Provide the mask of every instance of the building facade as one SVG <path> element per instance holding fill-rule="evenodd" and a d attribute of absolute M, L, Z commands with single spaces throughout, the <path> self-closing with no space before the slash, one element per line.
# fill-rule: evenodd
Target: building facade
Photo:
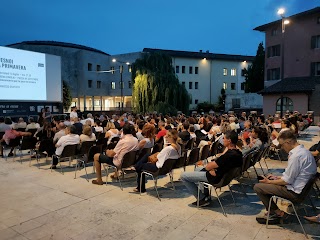
<path fill-rule="evenodd" d="M 310 110 L 315 112 L 318 117 L 320 113 L 313 100 L 319 92 L 316 91 L 319 77 L 320 77 L 320 7 L 318 7 L 307 11 L 260 26 L 254 29 L 265 33 L 265 47 L 266 51 L 265 66 L 265 85 L 266 89 L 261 92 L 263 95 L 263 109 L 265 114 L 273 114 L 277 111 L 292 111 L 296 110 L 300 112 L 305 113 Z M 289 20 L 289 24 L 283 25 L 285 20 Z"/>

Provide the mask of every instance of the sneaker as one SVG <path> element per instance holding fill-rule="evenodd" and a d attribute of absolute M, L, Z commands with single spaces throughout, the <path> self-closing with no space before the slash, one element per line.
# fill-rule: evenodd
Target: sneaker
<path fill-rule="evenodd" d="M 199 207 L 204 207 L 210 205 L 211 201 L 211 199 L 206 197 L 202 199 L 199 201 Z M 197 201 L 196 201 L 192 203 L 192 205 L 197 206 Z"/>
<path fill-rule="evenodd" d="M 279 224 L 282 218 L 282 217 L 279 216 L 275 213 L 269 215 L 269 220 L 268 224 L 272 225 L 277 224 Z M 256 217 L 256 221 L 260 224 L 266 224 L 267 220 L 267 212 L 266 214 L 259 216 Z"/>

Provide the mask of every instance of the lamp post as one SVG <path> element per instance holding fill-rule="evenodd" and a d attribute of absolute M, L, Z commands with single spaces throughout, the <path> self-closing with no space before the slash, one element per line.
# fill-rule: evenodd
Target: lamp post
<path fill-rule="evenodd" d="M 285 33 L 285 25 L 289 24 L 289 20 L 286 19 L 284 13 L 285 15 L 285 10 L 284 8 L 280 8 L 279 10 L 278 8 L 277 14 L 281 16 L 281 82 L 284 78 L 284 45 L 285 41 L 284 37 Z M 280 112 L 280 116 L 282 119 L 283 113 L 283 90 L 281 87 Z"/>
<path fill-rule="evenodd" d="M 131 63 L 127 62 L 120 61 L 114 58 L 113 60 L 112 58 L 112 62 L 117 62 L 121 64 L 119 67 L 120 77 L 120 88 L 121 92 L 120 95 L 121 93 L 120 108 L 120 115 L 124 114 L 123 113 L 124 98 L 123 93 L 123 86 L 124 88 L 123 79 L 123 64 L 129 65 Z"/>

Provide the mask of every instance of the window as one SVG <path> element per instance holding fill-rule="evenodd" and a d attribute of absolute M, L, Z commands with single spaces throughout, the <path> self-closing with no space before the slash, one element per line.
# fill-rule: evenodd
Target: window
<path fill-rule="evenodd" d="M 88 63 L 88 71 L 92 71 L 92 64 L 90 63 Z"/>
<path fill-rule="evenodd" d="M 189 66 L 189 74 L 192 74 L 193 72 L 193 67 L 191 66 Z"/>
<path fill-rule="evenodd" d="M 116 89 L 116 83 L 115 82 L 111 82 L 111 89 Z"/>
<path fill-rule="evenodd" d="M 320 24 L 320 17 L 317 17 L 317 24 Z"/>
<path fill-rule="evenodd" d="M 195 89 L 198 89 L 198 82 L 195 82 Z"/>
<path fill-rule="evenodd" d="M 225 81 L 223 84 L 223 89 L 225 89 L 226 91 L 227 87 L 227 83 Z"/>
<path fill-rule="evenodd" d="M 292 112 L 294 110 L 293 107 L 293 101 L 289 98 L 287 97 L 283 97 L 282 100 L 282 108 L 283 112 L 288 111 Z M 281 111 L 281 99 L 280 97 L 277 101 L 276 106 L 276 111 Z"/>
<path fill-rule="evenodd" d="M 128 81 L 128 88 L 130 88 L 131 90 L 132 86 L 132 82 L 130 81 Z"/>
<path fill-rule="evenodd" d="M 100 100 L 94 100 L 94 106 L 100 106 Z"/>
<path fill-rule="evenodd" d="M 121 82 L 120 80 L 119 85 L 119 87 L 123 89 L 124 89 L 124 82 L 123 81 Z"/>
<path fill-rule="evenodd" d="M 280 80 L 280 68 L 275 68 L 273 69 L 267 69 L 267 80 Z"/>
<path fill-rule="evenodd" d="M 101 81 L 97 81 L 97 88 L 100 89 L 101 87 Z"/>
<path fill-rule="evenodd" d="M 235 83 L 231 83 L 231 90 L 236 90 L 236 84 Z"/>
<path fill-rule="evenodd" d="M 234 98 L 236 99 L 232 99 L 232 108 L 240 108 L 240 99 L 238 98 Z"/>
<path fill-rule="evenodd" d="M 189 82 L 189 89 L 192 89 L 192 84 L 193 86 L 192 82 Z"/>
<path fill-rule="evenodd" d="M 312 36 L 311 39 L 311 49 L 320 48 L 320 35 L 316 35 L 318 36 Z"/>
<path fill-rule="evenodd" d="M 195 99 L 195 104 L 198 104 L 198 99 Z"/>
<path fill-rule="evenodd" d="M 128 72 L 130 72 L 131 74 L 132 70 L 132 65 L 128 65 Z"/>
<path fill-rule="evenodd" d="M 179 66 L 176 66 L 176 73 L 179 73 Z"/>
<path fill-rule="evenodd" d="M 241 70 L 241 76 L 247 76 L 247 69 L 245 68 Z"/>
<path fill-rule="evenodd" d="M 88 88 L 92 88 L 92 80 L 88 80 Z"/>
<path fill-rule="evenodd" d="M 96 66 L 96 71 L 101 71 L 101 66 L 99 65 Z"/>
<path fill-rule="evenodd" d="M 182 66 L 182 72 L 184 75 L 185 71 L 185 66 Z"/>
<path fill-rule="evenodd" d="M 227 76 L 227 68 L 223 68 L 223 76 Z"/>
<path fill-rule="evenodd" d="M 182 84 L 185 88 L 185 82 L 183 80 Z"/>
<path fill-rule="evenodd" d="M 267 55 L 268 59 L 270 57 L 280 56 L 281 55 L 280 50 L 281 50 L 281 46 L 279 45 L 274 45 L 276 46 L 271 46 L 267 48 Z"/>
<path fill-rule="evenodd" d="M 279 32 L 277 28 L 273 28 L 275 29 L 272 29 L 271 34 L 271 36 L 275 36 L 278 35 Z"/>
<path fill-rule="evenodd" d="M 195 67 L 195 74 L 198 74 L 198 67 Z"/>
<path fill-rule="evenodd" d="M 112 65 L 111 69 L 110 69 L 112 74 L 114 74 L 115 70 L 115 69 Z"/>
<path fill-rule="evenodd" d="M 311 65 L 311 76 L 320 76 L 320 62 L 312 62 Z"/>
<path fill-rule="evenodd" d="M 243 90 L 244 92 L 245 88 L 245 82 L 242 82 L 241 85 L 241 90 Z"/>
<path fill-rule="evenodd" d="M 231 70 L 231 76 L 236 76 L 236 69 L 234 68 L 232 69 Z"/>

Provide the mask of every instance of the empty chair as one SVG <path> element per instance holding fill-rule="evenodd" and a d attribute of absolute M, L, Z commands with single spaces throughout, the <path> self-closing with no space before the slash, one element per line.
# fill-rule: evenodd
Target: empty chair
<path fill-rule="evenodd" d="M 194 164 L 196 168 L 196 165 L 195 165 L 199 160 L 199 153 L 200 149 L 198 148 L 193 148 L 190 153 L 186 160 L 184 169 L 185 171 L 185 167 L 191 165 L 193 165 Z"/>

